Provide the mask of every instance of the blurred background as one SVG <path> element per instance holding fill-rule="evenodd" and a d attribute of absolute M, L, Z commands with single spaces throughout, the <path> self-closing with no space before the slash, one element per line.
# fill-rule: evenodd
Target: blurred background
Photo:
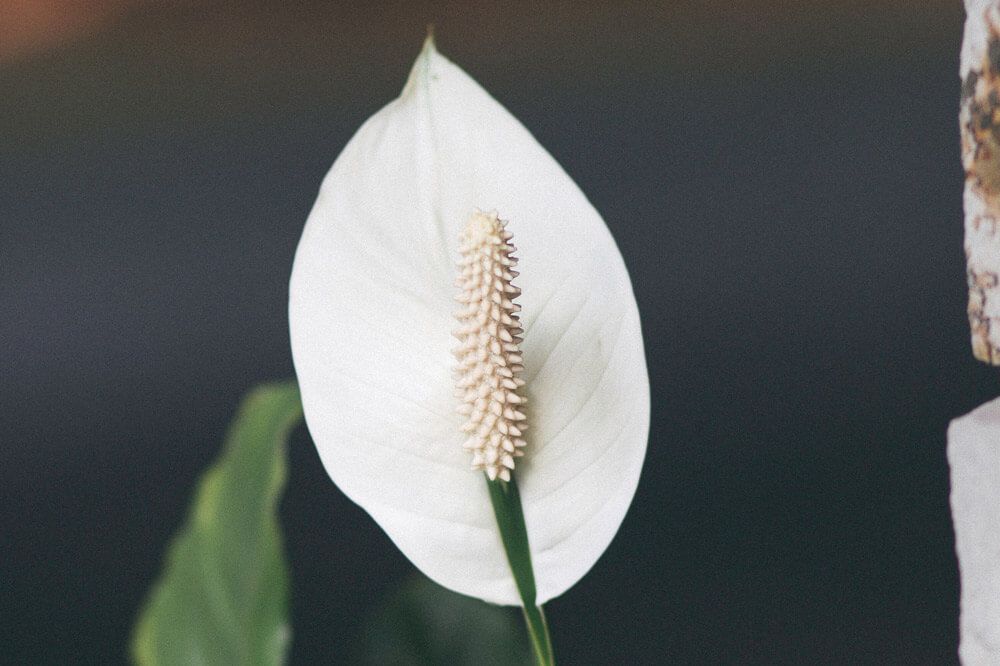
<path fill-rule="evenodd" d="M 322 177 L 356 128 L 400 91 L 429 23 L 436 24 L 439 49 L 469 72 L 537 136 L 602 211 L 631 272 L 644 326 L 653 398 L 650 450 L 636 499 L 616 539 L 590 574 L 547 607 L 558 657 L 563 664 L 956 664 L 959 581 L 949 514 L 945 432 L 948 421 L 1000 393 L 1000 376 L 972 359 L 967 339 L 957 112 L 961 3 L 788 0 L 580 3 L 255 1 L 0 0 L 0 619 L 6 660 L 17 664 L 124 663 L 131 624 L 202 469 L 214 458 L 241 395 L 258 380 L 292 377 L 286 318 L 286 289 L 294 248 Z M 293 590 L 293 664 L 344 663 L 369 612 L 413 571 L 380 529 L 329 482 L 304 428 L 292 441 L 290 483 L 282 508 Z"/>

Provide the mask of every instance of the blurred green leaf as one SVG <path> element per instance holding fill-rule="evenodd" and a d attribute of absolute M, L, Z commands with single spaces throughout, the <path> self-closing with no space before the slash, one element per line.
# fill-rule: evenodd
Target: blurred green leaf
<path fill-rule="evenodd" d="M 524 666 L 532 663 L 531 653 L 525 637 L 520 614 L 516 608 L 490 605 L 480 600 L 453 593 L 421 576 L 415 576 L 394 596 L 369 625 L 364 637 L 361 663 L 374 665 L 415 666 L 472 666 Z"/>
<path fill-rule="evenodd" d="M 163 572 L 151 591 L 133 632 L 132 657 L 139 666 L 162 666 L 206 664 L 272 665 L 284 663 L 290 638 L 288 614 L 289 579 L 276 510 L 286 479 L 286 440 L 303 415 L 295 382 L 265 384 L 253 390 L 244 400 L 229 430 L 222 454 L 200 480 L 187 520 L 169 547 Z"/>

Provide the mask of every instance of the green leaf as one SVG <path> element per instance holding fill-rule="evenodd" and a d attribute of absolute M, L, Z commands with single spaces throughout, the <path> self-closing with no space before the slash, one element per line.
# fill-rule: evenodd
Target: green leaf
<path fill-rule="evenodd" d="M 159 666 L 211 664 L 271 665 L 284 663 L 290 639 L 288 614 L 289 580 L 276 508 L 286 481 L 286 440 L 302 416 L 298 389 L 294 381 L 259 386 L 245 398 L 228 432 L 222 454 L 200 480 L 187 520 L 170 545 L 161 577 L 154 585 L 136 623 L 131 646 L 133 659 L 140 666 Z"/>
<path fill-rule="evenodd" d="M 518 619 L 518 614 L 513 608 L 496 606 L 446 590 L 422 576 L 414 576 L 371 622 L 364 637 L 361 663 L 373 665 L 416 666 L 473 666 L 524 666 L 531 663 L 531 655 Z"/>

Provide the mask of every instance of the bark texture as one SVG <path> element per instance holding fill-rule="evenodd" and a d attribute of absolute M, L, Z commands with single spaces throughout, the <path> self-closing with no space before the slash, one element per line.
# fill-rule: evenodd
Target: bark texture
<path fill-rule="evenodd" d="M 973 355 L 979 360 L 994 365 L 1000 365 L 1000 0 L 966 0 L 967 17 L 962 47 L 960 72 L 962 80 L 960 110 L 962 160 L 965 173 L 964 207 L 965 211 L 965 248 L 969 294 L 968 311 Z"/>

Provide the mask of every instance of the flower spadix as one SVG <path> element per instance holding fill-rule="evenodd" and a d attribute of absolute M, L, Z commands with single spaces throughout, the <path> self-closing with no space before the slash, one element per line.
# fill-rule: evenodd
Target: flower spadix
<path fill-rule="evenodd" d="M 511 115 L 428 41 L 399 97 L 368 120 L 347 145 L 324 180 L 297 250 L 290 288 L 291 345 L 307 423 L 328 474 L 347 496 L 366 509 L 407 557 L 429 577 L 452 590 L 498 603 L 520 605 L 481 471 L 503 480 L 512 470 L 520 491 L 540 605 L 580 579 L 608 546 L 624 516 L 636 488 L 648 436 L 649 394 L 638 312 L 624 263 L 602 219 L 557 163 Z M 513 269 L 513 241 L 517 241 L 520 276 Z"/>
<path fill-rule="evenodd" d="M 512 283 L 517 261 L 513 254 L 512 236 L 495 212 L 487 214 L 477 211 L 470 218 L 461 236 L 458 286 L 461 290 L 456 299 L 463 307 L 456 314 L 461 326 L 453 333 L 462 343 L 455 352 L 459 362 L 456 377 L 456 395 L 463 400 L 458 412 L 468 417 L 461 430 L 470 435 L 463 447 L 473 451 L 472 469 L 485 471 L 490 480 L 500 479 L 510 481 L 515 457 L 520 457 L 527 442 L 522 438 L 526 417 L 519 409 L 526 400 L 517 391 L 526 383 L 521 377 L 524 367 L 519 345 L 522 339 L 518 312 L 521 308 L 511 300 L 521 293 Z"/>

